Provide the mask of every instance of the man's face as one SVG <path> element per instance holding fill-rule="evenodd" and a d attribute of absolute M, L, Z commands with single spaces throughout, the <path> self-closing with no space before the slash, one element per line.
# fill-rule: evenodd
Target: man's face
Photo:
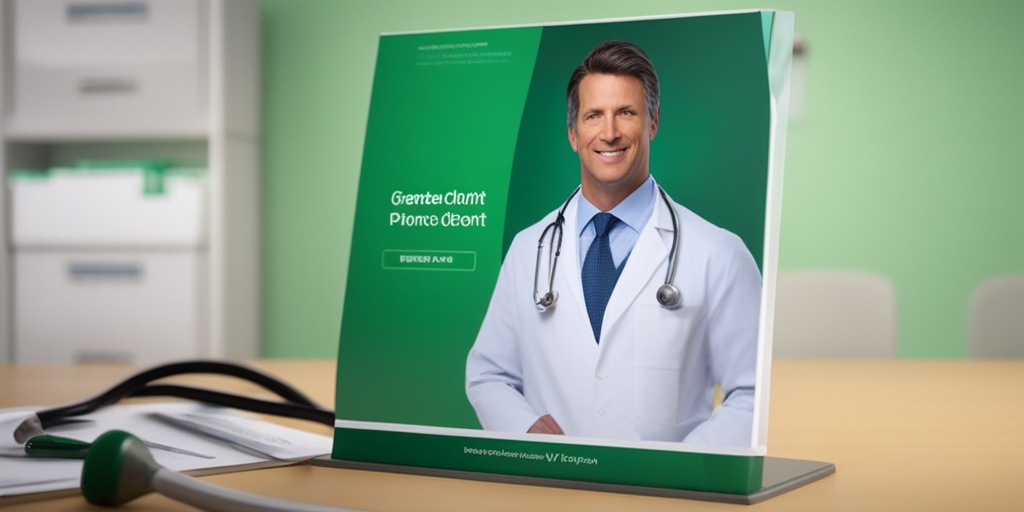
<path fill-rule="evenodd" d="M 580 106 L 575 130 L 570 126 L 568 133 L 573 149 L 579 154 L 581 165 L 581 181 L 585 194 L 588 190 L 608 197 L 618 197 L 619 201 L 642 184 L 649 174 L 649 146 L 658 128 L 658 114 L 652 120 L 647 111 L 642 82 L 635 77 L 604 74 L 590 74 L 582 79 L 579 85 L 579 99 Z M 590 200 L 591 194 L 586 194 Z"/>

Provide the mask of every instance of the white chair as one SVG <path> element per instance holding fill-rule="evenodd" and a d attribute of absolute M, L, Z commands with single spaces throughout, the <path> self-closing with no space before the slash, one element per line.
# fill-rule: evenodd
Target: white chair
<path fill-rule="evenodd" d="M 893 285 L 888 279 L 875 273 L 841 270 L 805 270 L 779 272 L 776 290 L 773 347 L 774 358 L 891 358 L 896 356 L 897 320 L 896 293 Z"/>
<path fill-rule="evenodd" d="M 970 356 L 977 358 L 1024 358 L 1024 274 L 1011 274 L 988 279 L 976 287 L 971 299 L 969 324 Z"/>

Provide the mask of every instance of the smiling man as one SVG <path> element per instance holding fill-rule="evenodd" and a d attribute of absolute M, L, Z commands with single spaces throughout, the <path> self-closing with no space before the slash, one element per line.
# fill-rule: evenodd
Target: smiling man
<path fill-rule="evenodd" d="M 580 187 L 565 204 L 516 236 L 502 266 L 491 302 L 466 365 L 466 393 L 484 429 L 497 431 L 751 447 L 761 282 L 757 266 L 739 237 L 715 226 L 670 199 L 651 177 L 649 166 L 650 145 L 658 131 L 660 90 L 655 68 L 643 50 L 628 41 L 608 41 L 595 46 L 573 73 L 567 89 L 567 137 L 580 162 Z M 725 397 L 717 408 L 713 397 L 717 385 Z"/>

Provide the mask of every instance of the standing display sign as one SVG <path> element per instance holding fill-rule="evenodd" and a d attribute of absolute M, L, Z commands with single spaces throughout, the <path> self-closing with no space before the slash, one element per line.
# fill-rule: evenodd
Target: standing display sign
<path fill-rule="evenodd" d="M 791 12 L 747 11 L 714 14 L 384 35 L 380 38 L 361 172 L 338 355 L 334 449 L 320 464 L 689 496 L 750 497 L 766 488 L 766 441 L 774 288 L 793 23 Z M 672 198 L 706 220 L 739 236 L 762 276 L 756 376 L 749 443 L 724 447 L 660 440 L 543 435 L 485 430 L 467 397 L 467 359 L 489 306 L 502 263 L 516 234 L 558 209 L 580 181 L 580 161 L 566 137 L 566 83 L 590 48 L 606 40 L 626 40 L 644 49 L 656 68 L 661 84 L 660 127 L 651 145 L 650 173 Z M 518 276 L 546 285 L 544 276 Z"/>

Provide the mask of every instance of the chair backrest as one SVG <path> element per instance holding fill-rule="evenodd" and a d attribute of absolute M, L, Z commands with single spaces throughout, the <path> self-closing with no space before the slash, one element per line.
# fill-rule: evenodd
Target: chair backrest
<path fill-rule="evenodd" d="M 1024 274 L 1011 274 L 991 278 L 978 285 L 975 289 L 971 299 L 969 323 L 970 353 L 973 358 L 1024 358 Z"/>
<path fill-rule="evenodd" d="M 870 272 L 839 270 L 804 270 L 779 272 L 776 293 L 773 346 L 774 356 L 780 358 L 891 358 L 896 356 L 897 321 L 896 293 L 893 285 L 886 277 Z"/>

